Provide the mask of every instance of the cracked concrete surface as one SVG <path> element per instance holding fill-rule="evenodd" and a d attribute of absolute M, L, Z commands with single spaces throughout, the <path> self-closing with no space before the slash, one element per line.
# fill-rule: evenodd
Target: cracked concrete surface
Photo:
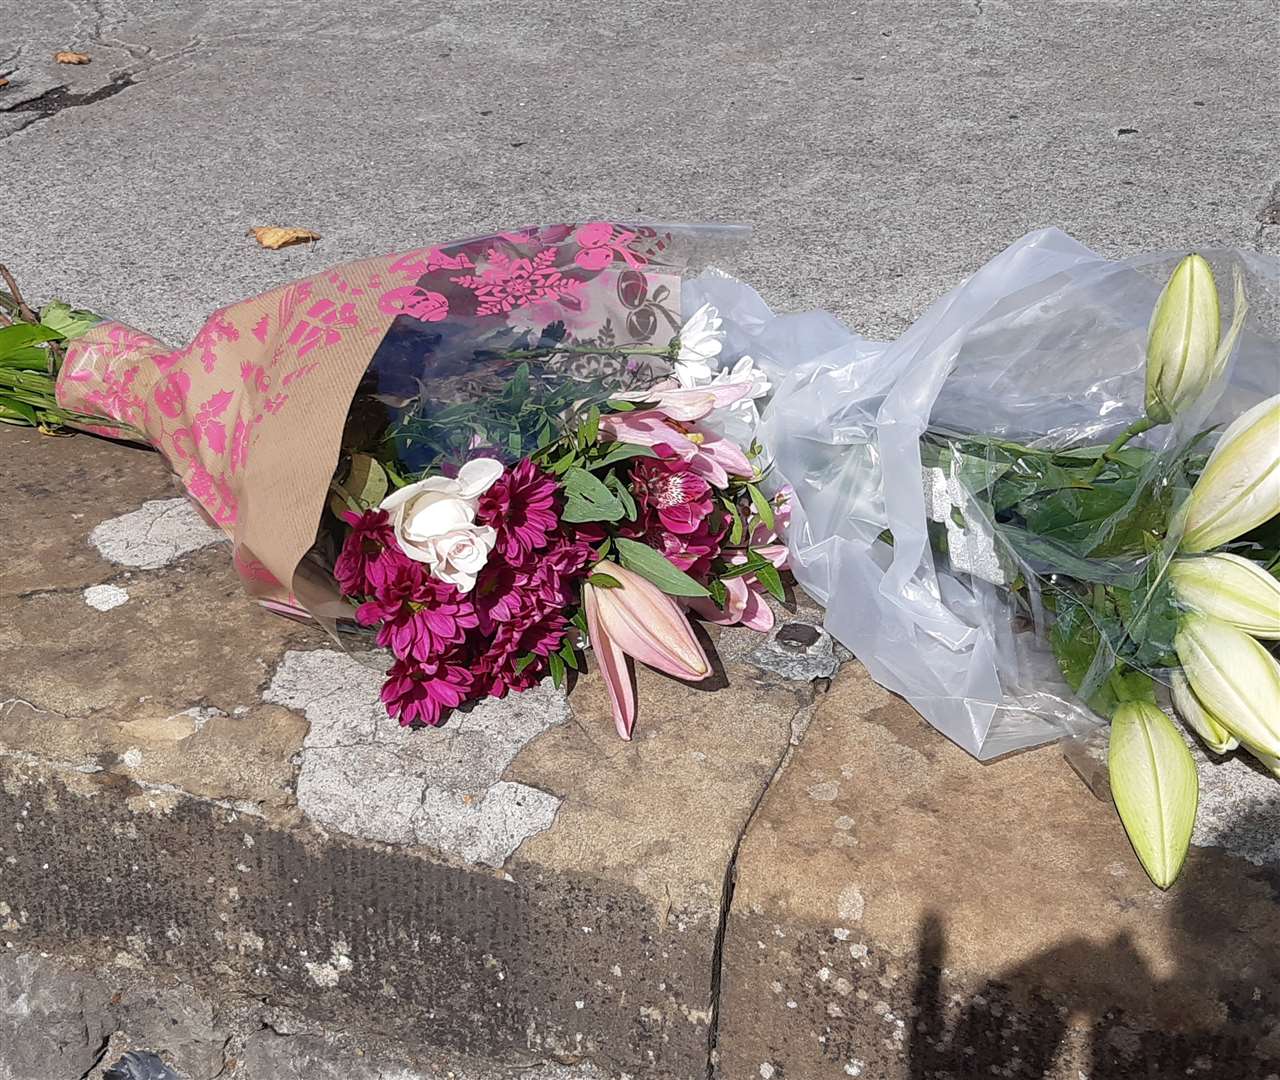
<path fill-rule="evenodd" d="M 872 338 L 895 335 L 930 302 L 1024 231 L 1056 224 L 1108 256 L 1196 244 L 1279 248 L 1280 227 L 1264 220 L 1276 173 L 1278 27 L 1269 0 L 1190 5 L 1174 0 L 1113 0 L 1052 4 L 960 0 L 804 2 L 781 25 L 775 9 L 725 0 L 656 9 L 632 2 L 572 12 L 548 0 L 493 0 L 482 11 L 456 0 L 430 7 L 394 0 L 356 18 L 339 1 L 71 5 L 55 0 L 25 0 L 20 20 L 5 20 L 0 56 L 19 51 L 0 101 L 0 126 L 35 116 L 3 110 L 64 84 L 70 94 L 99 90 L 127 72 L 136 84 L 91 105 L 65 109 L 4 140 L 7 196 L 0 208 L 4 256 L 35 296 L 62 294 L 179 342 L 215 307 L 342 260 L 523 223 L 588 214 L 754 222 L 756 241 L 719 261 L 750 279 L 777 308 L 828 307 Z M 243 235 L 248 226 L 280 222 L 314 228 L 324 238 L 313 247 L 261 253 Z M 55 48 L 87 49 L 94 63 L 74 69 L 50 63 Z"/>
<path fill-rule="evenodd" d="M 351 654 L 324 649 L 287 652 L 263 694 L 263 700 L 303 712 L 310 726 L 303 743 L 297 789 L 298 806 L 316 823 L 354 835 L 391 843 L 421 843 L 466 862 L 501 867 L 525 839 L 552 826 L 561 799 L 527 785 L 500 779 L 521 748 L 536 736 L 569 718 L 568 698 L 548 682 L 524 694 L 483 702 L 440 729 L 412 731 L 388 717 L 379 695 L 387 660 L 377 654 Z"/>
<path fill-rule="evenodd" d="M 149 500 L 136 510 L 107 520 L 95 527 L 89 538 L 90 542 L 105 559 L 122 566 L 146 570 L 160 569 L 184 555 L 212 544 L 224 542 L 228 539 L 222 531 L 206 523 L 192 503 L 184 497 L 162 500 Z"/>

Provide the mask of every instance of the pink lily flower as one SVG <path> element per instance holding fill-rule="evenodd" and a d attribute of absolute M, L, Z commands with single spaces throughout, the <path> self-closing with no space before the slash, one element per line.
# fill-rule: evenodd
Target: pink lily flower
<path fill-rule="evenodd" d="M 612 562 L 601 562 L 595 569 L 619 581 L 621 588 L 599 588 L 588 583 L 583 587 L 583 603 L 591 642 L 609 692 L 616 728 L 621 738 L 630 740 L 635 718 L 635 694 L 626 660 L 629 656 L 678 679 L 699 681 L 708 677 L 712 669 L 679 604 L 647 580 Z"/>
<path fill-rule="evenodd" d="M 720 608 L 709 598 L 698 598 L 688 601 L 690 608 L 706 621 L 722 625 L 741 625 L 765 633 L 774 625 L 775 617 L 763 594 L 764 590 L 754 573 L 722 580 L 727 592 L 724 608 Z M 779 570 L 787 569 L 788 547 L 778 540 L 778 533 L 785 531 L 790 519 L 791 488 L 783 487 L 774 498 L 774 524 L 772 529 L 757 519 L 751 534 L 751 549 Z M 748 560 L 744 550 L 722 551 L 725 561 L 731 565 L 742 565 Z"/>
<path fill-rule="evenodd" d="M 685 390 L 674 384 L 660 384 L 649 390 L 620 395 L 621 400 L 653 400 L 656 407 L 631 412 L 609 414 L 601 418 L 600 429 L 605 436 L 621 442 L 652 447 L 663 445 L 668 447 L 714 487 L 725 488 L 731 475 L 751 477 L 755 471 L 742 449 L 721 435 L 698 427 L 696 421 L 705 418 L 712 410 L 734 403 L 751 390 L 748 384 L 730 384 Z"/>
<path fill-rule="evenodd" d="M 773 627 L 775 620 L 773 611 L 763 597 L 754 575 L 745 575 L 722 581 L 727 591 L 724 610 L 719 609 L 710 598 L 696 598 L 689 601 L 690 606 L 705 621 L 727 626 L 741 624 L 759 632 L 767 632 Z"/>

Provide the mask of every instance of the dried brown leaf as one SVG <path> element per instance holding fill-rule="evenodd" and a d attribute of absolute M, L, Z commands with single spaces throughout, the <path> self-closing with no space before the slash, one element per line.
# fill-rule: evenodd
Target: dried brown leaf
<path fill-rule="evenodd" d="M 89 54 L 72 51 L 59 51 L 54 54 L 54 60 L 60 64 L 81 65 L 90 64 L 91 58 Z"/>
<path fill-rule="evenodd" d="M 0 77 L 0 89 L 9 85 L 9 79 L 2 77 Z"/>
<path fill-rule="evenodd" d="M 300 243 L 313 242 L 320 240 L 320 235 L 312 230 L 293 227 L 267 226 L 251 228 L 246 235 L 252 235 L 263 248 L 274 250 Z"/>

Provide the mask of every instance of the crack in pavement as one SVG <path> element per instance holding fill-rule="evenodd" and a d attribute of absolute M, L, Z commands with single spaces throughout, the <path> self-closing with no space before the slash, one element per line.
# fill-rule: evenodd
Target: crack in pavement
<path fill-rule="evenodd" d="M 66 109 L 90 105 L 115 96 L 136 83 L 131 73 L 116 76 L 109 84 L 91 91 L 79 92 L 70 91 L 66 86 L 55 87 L 34 98 L 19 103 L 5 110 L 9 113 L 33 113 L 31 118 L 2 137 L 11 137 L 41 121 L 49 118 Z"/>
<path fill-rule="evenodd" d="M 708 1044 L 706 1080 L 716 1080 L 720 1076 L 718 1051 L 723 967 L 723 952 L 736 885 L 738 864 L 741 846 L 766 796 L 788 764 L 808 725 L 798 722 L 803 714 L 816 708 L 817 698 L 816 693 L 812 699 L 799 705 L 792 716 L 790 723 L 793 736 L 786 744 L 744 820 L 734 844 L 725 872 L 718 925 L 712 950 L 710 999 L 711 1017 L 708 1027 Z"/>

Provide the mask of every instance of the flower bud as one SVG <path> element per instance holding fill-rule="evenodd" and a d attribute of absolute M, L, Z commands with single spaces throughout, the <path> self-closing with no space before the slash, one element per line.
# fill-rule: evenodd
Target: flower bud
<path fill-rule="evenodd" d="M 1180 262 L 1159 297 L 1148 329 L 1145 406 L 1148 417 L 1156 423 L 1166 423 L 1188 403 L 1195 400 L 1216 377 L 1220 338 L 1220 313 L 1218 292 L 1211 268 L 1203 257 L 1192 253 Z"/>
<path fill-rule="evenodd" d="M 1194 762 L 1181 733 L 1158 707 L 1146 702 L 1132 701 L 1121 704 L 1112 718 L 1108 758 L 1109 779 L 1115 804 L 1136 854 L 1152 881 L 1160 888 L 1168 888 L 1178 876 L 1189 848 L 1198 802 L 1198 778 Z"/>
<path fill-rule="evenodd" d="M 1219 725 L 1256 754 L 1280 757 L 1280 663 L 1253 637 L 1220 620 L 1197 614 L 1188 614 L 1181 619 L 1174 646 L 1196 699 Z"/>
<path fill-rule="evenodd" d="M 1259 403 L 1236 419 L 1224 432 L 1208 460 L 1187 501 L 1183 536 L 1179 547 L 1185 552 L 1207 551 L 1233 539 L 1280 513 L 1280 394 Z"/>
<path fill-rule="evenodd" d="M 1186 724 L 1191 727 L 1213 752 L 1223 754 L 1239 747 L 1239 741 L 1206 710 L 1196 697 L 1183 672 L 1175 671 L 1172 678 L 1171 695 L 1175 709 Z"/>
<path fill-rule="evenodd" d="M 1245 632 L 1259 638 L 1280 639 L 1280 580 L 1252 560 L 1235 554 L 1219 552 L 1201 557 L 1179 557 L 1171 563 L 1169 573 L 1178 600 L 1189 609 L 1228 623 Z"/>

